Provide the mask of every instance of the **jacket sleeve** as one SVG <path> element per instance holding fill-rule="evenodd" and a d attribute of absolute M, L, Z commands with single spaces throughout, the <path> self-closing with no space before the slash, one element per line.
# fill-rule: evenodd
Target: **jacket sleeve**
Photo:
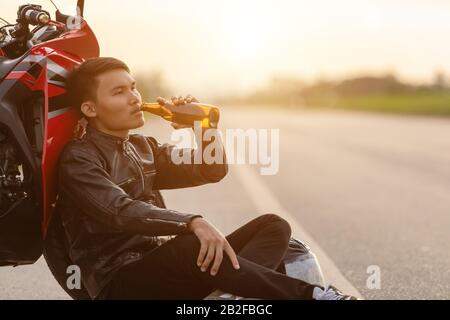
<path fill-rule="evenodd" d="M 210 141 L 202 141 L 202 149 L 179 148 L 174 145 L 166 143 L 161 145 L 154 137 L 146 137 L 152 148 L 155 158 L 156 174 L 154 188 L 159 190 L 164 189 L 172 189 L 198 186 L 208 183 L 213 183 L 218 182 L 224 178 L 228 172 L 228 167 L 225 150 L 221 138 L 216 143 L 214 135 Z M 206 163 L 202 156 L 206 147 L 215 142 L 220 154 L 221 162 Z M 175 163 L 171 155 L 177 154 L 181 157 L 182 154 L 187 154 L 188 161 L 181 163 Z M 205 130 L 202 130 L 202 137 L 203 137 Z M 201 160 L 196 162 L 196 158 Z"/>
<path fill-rule="evenodd" d="M 122 231 L 150 236 L 174 235 L 188 232 L 187 224 L 194 218 L 202 215 L 186 214 L 177 211 L 160 208 L 150 203 L 133 199 L 122 189 L 112 182 L 108 173 L 103 167 L 100 159 L 94 155 L 82 150 L 73 148 L 68 152 L 64 152 L 60 159 L 59 168 L 59 190 L 62 195 L 69 198 L 75 204 L 86 214 L 100 222 Z"/>

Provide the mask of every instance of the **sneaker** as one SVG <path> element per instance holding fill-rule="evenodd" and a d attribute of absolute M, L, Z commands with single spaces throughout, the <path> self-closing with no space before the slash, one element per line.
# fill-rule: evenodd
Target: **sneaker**
<path fill-rule="evenodd" d="M 359 300 L 358 298 L 350 295 L 347 295 L 343 293 L 333 286 L 328 286 L 325 290 L 320 287 L 315 287 L 313 291 L 313 298 L 316 300 Z"/>

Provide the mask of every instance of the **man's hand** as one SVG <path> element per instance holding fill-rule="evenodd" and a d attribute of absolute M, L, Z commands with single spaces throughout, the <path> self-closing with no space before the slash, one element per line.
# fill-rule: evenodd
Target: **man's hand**
<path fill-rule="evenodd" d="M 157 97 L 157 102 L 162 106 L 168 105 L 177 106 L 187 104 L 193 102 L 199 102 L 197 98 L 194 97 L 189 94 L 184 98 L 181 96 L 177 97 L 173 96 L 171 97 L 171 101 L 169 101 L 161 97 Z M 179 124 L 174 122 L 170 123 L 174 129 L 191 128 L 192 128 L 192 126 Z"/>
<path fill-rule="evenodd" d="M 197 217 L 192 220 L 189 224 L 189 230 L 193 231 L 200 241 L 201 246 L 196 265 L 200 267 L 202 272 L 205 272 L 210 264 L 214 260 L 210 273 L 213 277 L 217 274 L 223 259 L 223 254 L 224 250 L 229 257 L 233 265 L 236 270 L 240 268 L 236 255 L 233 249 L 221 232 L 203 218 Z"/>

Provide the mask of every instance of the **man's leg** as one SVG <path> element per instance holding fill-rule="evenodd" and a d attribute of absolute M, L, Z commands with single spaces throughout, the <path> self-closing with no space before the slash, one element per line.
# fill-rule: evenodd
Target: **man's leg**
<path fill-rule="evenodd" d="M 311 299 L 314 286 L 272 270 L 280 262 L 286 248 L 286 240 L 268 241 L 269 235 L 278 237 L 282 232 L 286 238 L 286 230 L 290 234 L 282 220 L 272 216 L 263 216 L 232 233 L 229 238 L 239 253 L 238 258 L 240 265 L 239 271 L 234 269 L 228 257 L 225 256 L 216 277 L 209 274 L 210 267 L 206 272 L 202 272 L 196 263 L 201 244 L 193 233 L 180 235 L 149 253 L 143 260 L 124 267 L 113 282 L 104 298 L 165 299 L 199 299 L 203 298 L 216 288 L 239 296 L 266 299 Z M 241 250 L 248 258 L 253 259 L 256 263 L 240 255 Z M 284 225 L 282 228 L 270 226 L 272 224 Z M 258 254 L 254 254 L 253 249 L 260 250 Z M 264 251 L 269 256 L 264 256 Z M 259 264 L 266 264 L 267 267 Z"/>
<path fill-rule="evenodd" d="M 226 238 L 236 253 L 239 256 L 260 265 L 273 269 L 278 269 L 287 250 L 289 241 L 291 236 L 291 228 L 287 221 L 274 214 L 264 214 L 252 220 L 229 235 Z"/>

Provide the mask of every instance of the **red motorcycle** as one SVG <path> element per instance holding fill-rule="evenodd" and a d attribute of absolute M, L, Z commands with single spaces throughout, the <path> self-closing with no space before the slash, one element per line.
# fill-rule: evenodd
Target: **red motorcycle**
<path fill-rule="evenodd" d="M 81 18 L 67 16 L 57 10 L 55 20 L 50 20 L 50 14 L 38 5 L 27 4 L 19 7 L 17 15 L 17 23 L 13 25 L 8 24 L 0 28 L 0 162 L 0 265 L 17 265 L 34 263 L 42 253 L 42 240 L 46 233 L 56 198 L 55 171 L 59 154 L 65 144 L 71 138 L 74 126 L 78 119 L 66 100 L 65 76 L 72 67 L 87 58 L 99 56 L 99 47 L 96 37 L 86 22 Z M 67 22 L 79 19 L 79 25 L 68 27 Z M 84 2 L 79 0 L 78 5 L 82 13 Z M 30 26 L 37 26 L 30 30 Z"/>
<path fill-rule="evenodd" d="M 16 24 L 6 24 L 0 28 L 0 266 L 14 266 L 32 264 L 43 254 L 51 271 L 63 289 L 74 299 L 91 299 L 84 288 L 69 290 L 66 284 L 68 266 L 73 264 L 66 252 L 64 233 L 57 213 L 52 218 L 52 213 L 57 196 L 56 175 L 58 157 L 64 146 L 73 136 L 73 131 L 79 119 L 66 94 L 65 81 L 68 71 L 85 60 L 99 55 L 99 45 L 95 36 L 83 16 L 84 0 L 77 0 L 78 16 L 65 15 L 56 9 L 55 20 L 51 19 L 50 13 L 38 5 L 29 4 L 18 7 Z M 293 238 L 285 262 L 288 270 L 307 281 L 319 283 L 323 281 L 316 259 L 307 246 Z M 156 191 L 157 206 L 166 207 L 159 191 Z"/>

